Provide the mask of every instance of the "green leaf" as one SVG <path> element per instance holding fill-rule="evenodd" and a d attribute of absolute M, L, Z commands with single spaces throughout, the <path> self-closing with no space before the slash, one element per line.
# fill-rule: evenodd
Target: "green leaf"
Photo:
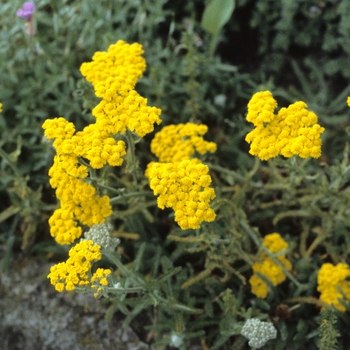
<path fill-rule="evenodd" d="M 227 23 L 231 16 L 235 7 L 235 0 L 211 0 L 206 7 L 203 14 L 201 25 L 204 29 L 213 35 L 217 35 L 223 26 Z"/>

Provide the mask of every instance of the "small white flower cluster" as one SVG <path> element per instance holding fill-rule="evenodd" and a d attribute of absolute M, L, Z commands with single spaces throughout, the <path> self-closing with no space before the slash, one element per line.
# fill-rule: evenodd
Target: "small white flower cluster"
<path fill-rule="evenodd" d="M 247 320 L 242 328 L 241 333 L 244 336 L 249 339 L 249 345 L 253 348 L 259 349 L 269 340 L 277 337 L 277 332 L 272 323 L 267 322 L 263 322 L 256 318 L 252 318 Z"/>
<path fill-rule="evenodd" d="M 179 348 L 183 343 L 183 336 L 179 334 L 174 332 L 171 336 L 171 340 L 170 345 L 173 347 Z"/>
<path fill-rule="evenodd" d="M 115 248 L 120 242 L 121 241 L 117 238 L 113 238 L 109 236 L 111 235 L 109 234 L 112 229 L 112 225 L 108 223 L 104 223 L 102 224 L 98 224 L 91 227 L 89 231 L 85 232 L 84 235 L 85 239 L 89 240 L 93 240 L 95 244 L 100 245 L 102 248 L 107 249 L 115 249 Z"/>

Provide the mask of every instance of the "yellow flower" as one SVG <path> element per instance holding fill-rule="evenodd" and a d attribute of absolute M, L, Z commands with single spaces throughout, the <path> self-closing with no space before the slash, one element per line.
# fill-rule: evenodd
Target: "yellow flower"
<path fill-rule="evenodd" d="M 347 99 L 347 103 L 350 108 L 350 95 Z"/>
<path fill-rule="evenodd" d="M 209 201 L 215 198 L 215 194 L 214 189 L 210 188 L 211 178 L 208 174 L 209 168 L 196 159 L 186 160 L 175 163 L 160 163 L 154 162 L 149 164 L 146 174 L 149 179 L 151 188 L 155 194 L 159 196 L 157 202 L 159 208 L 163 209 L 167 207 L 173 208 L 175 212 L 175 220 L 183 230 L 188 229 L 197 229 L 203 221 L 212 222 L 216 217 L 215 212 L 210 208 Z"/>
<path fill-rule="evenodd" d="M 275 286 L 283 282 L 287 278 L 282 268 L 273 261 L 266 253 L 262 252 L 260 256 L 260 261 L 253 264 L 252 268 L 254 272 L 252 276 L 249 281 L 251 285 L 251 291 L 259 298 L 266 298 L 269 290 L 267 284 L 256 274 L 259 273 L 265 276 Z M 288 243 L 277 233 L 272 233 L 264 237 L 263 244 L 269 251 L 273 253 L 277 253 L 284 250 L 288 248 Z M 290 261 L 283 255 L 277 256 L 277 258 L 287 270 L 291 270 L 292 266 Z"/>
<path fill-rule="evenodd" d="M 51 267 L 48 277 L 51 283 L 58 292 L 74 290 L 78 286 L 89 286 L 91 282 L 88 274 L 92 266 L 93 262 L 101 260 L 102 256 L 100 252 L 100 246 L 94 244 L 93 240 L 83 240 L 70 249 L 69 253 L 69 257 L 66 262 L 59 263 Z"/>
<path fill-rule="evenodd" d="M 154 130 L 154 123 L 161 123 L 159 116 L 162 110 L 154 107 L 147 106 L 147 100 L 139 95 L 134 89 L 137 81 L 141 76 L 146 66 L 145 60 L 140 56 L 143 52 L 141 45 L 136 43 L 131 45 L 119 40 L 115 45 L 109 47 L 107 52 L 96 52 L 91 63 L 82 63 L 81 72 L 93 85 L 97 96 L 102 98 L 101 102 L 93 109 L 92 113 L 96 118 L 96 122 L 87 126 L 81 131 L 76 132 L 74 124 L 67 121 L 63 118 L 57 118 L 46 120 L 43 124 L 46 138 L 54 139 L 53 145 L 56 149 L 54 163 L 49 172 L 51 186 L 56 189 L 56 195 L 61 203 L 61 209 L 55 212 L 49 221 L 51 228 L 51 233 L 60 244 L 69 244 L 81 235 L 81 229 L 77 227 L 76 220 L 90 227 L 104 222 L 105 218 L 111 215 L 112 211 L 107 195 L 99 198 L 94 187 L 85 181 L 88 175 L 88 168 L 80 163 L 79 159 L 87 160 L 92 168 L 98 169 L 107 164 L 111 166 L 120 166 L 124 162 L 122 157 L 126 154 L 125 143 L 121 140 L 116 140 L 115 135 L 126 132 L 127 127 L 142 137 Z M 71 212 L 63 219 L 61 213 Z"/>
<path fill-rule="evenodd" d="M 1 103 L 0 103 L 0 114 L 2 111 L 3 104 Z"/>
<path fill-rule="evenodd" d="M 146 175 L 149 179 L 151 188 L 155 195 L 159 196 L 157 202 L 159 208 L 163 209 L 167 207 L 173 208 L 175 212 L 175 220 L 183 230 L 188 229 L 198 229 L 203 221 L 212 222 L 216 216 L 215 212 L 210 208 L 209 201 L 215 198 L 215 194 L 214 189 L 210 188 L 211 179 L 208 166 L 202 164 L 200 160 L 196 158 L 190 159 L 195 153 L 204 154 L 207 152 L 215 152 L 216 148 L 216 143 L 204 141 L 202 136 L 207 132 L 208 128 L 206 125 L 199 125 L 191 123 L 186 124 L 170 125 L 165 127 L 159 132 L 155 136 L 151 143 L 151 151 L 158 157 L 160 162 L 153 162 L 149 164 L 146 171 Z"/>
<path fill-rule="evenodd" d="M 146 63 L 144 59 L 141 55 L 143 52 L 142 45 L 135 43 L 130 45 L 120 40 L 115 44 L 110 46 L 106 52 L 97 52 L 93 57 L 93 61 L 88 63 L 83 63 L 80 69 L 83 76 L 93 84 L 96 96 L 102 98 L 102 101 L 93 109 L 92 113 L 96 118 L 96 129 L 109 132 L 111 134 L 124 133 L 127 127 L 142 137 L 154 130 L 154 123 L 160 124 L 161 120 L 159 116 L 161 112 L 159 108 L 147 106 L 147 100 L 139 95 L 134 89 L 138 79 L 141 77 L 146 67 Z"/>
<path fill-rule="evenodd" d="M 110 45 L 107 52 L 96 52 L 91 59 L 94 61 L 87 63 L 83 63 L 80 69 L 83 76 L 94 85 L 95 90 L 99 92 L 97 96 L 101 97 L 105 95 L 106 91 L 103 90 L 105 82 L 110 78 L 111 81 L 119 86 L 118 92 L 122 93 L 134 89 L 138 78 L 142 77 L 142 74 L 146 67 L 146 63 L 143 57 L 140 57 L 143 53 L 142 45 L 138 43 L 129 44 L 121 40 L 119 40 L 116 44 Z"/>
<path fill-rule="evenodd" d="M 315 113 L 311 112 L 306 109 L 307 105 L 303 102 L 299 101 L 292 104 L 287 108 L 281 108 L 276 115 L 274 111 L 277 106 L 277 102 L 269 91 L 264 91 L 254 94 L 248 104 L 248 109 L 247 120 L 255 125 L 255 129 L 246 135 L 246 140 L 250 145 L 250 154 L 258 156 L 260 159 L 265 160 L 281 155 L 285 157 L 291 157 L 294 155 L 298 155 L 302 158 L 312 157 L 317 159 L 321 154 L 321 147 L 322 143 L 320 135 L 326 130 L 317 123 L 318 119 Z"/>
<path fill-rule="evenodd" d="M 348 302 L 350 301 L 350 281 L 346 279 L 350 277 L 350 269 L 348 265 L 344 263 L 340 263 L 335 266 L 330 263 L 324 263 L 321 267 L 318 273 L 317 279 L 318 285 L 317 289 L 321 294 L 319 299 L 329 305 L 332 305 L 336 308 L 341 311 L 345 311 L 346 310 L 345 306 L 340 303 L 340 300 L 344 298 L 344 294 Z"/>
<path fill-rule="evenodd" d="M 188 159 L 197 152 L 202 155 L 208 152 L 212 153 L 216 151 L 216 143 L 204 141 L 202 136 L 207 132 L 208 128 L 206 125 L 199 125 L 191 123 L 186 124 L 170 125 L 162 128 L 162 130 L 156 134 L 151 143 L 151 151 L 158 157 L 160 162 L 175 162 Z"/>
<path fill-rule="evenodd" d="M 95 284 L 92 285 L 93 288 L 97 288 L 98 283 L 99 284 L 103 286 L 108 286 L 108 277 L 111 273 L 111 270 L 109 269 L 98 268 L 91 278 L 91 282 Z"/>

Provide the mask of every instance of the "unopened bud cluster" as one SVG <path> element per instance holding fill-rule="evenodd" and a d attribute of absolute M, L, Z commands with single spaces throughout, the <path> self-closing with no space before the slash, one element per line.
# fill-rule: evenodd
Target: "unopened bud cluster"
<path fill-rule="evenodd" d="M 247 320 L 244 325 L 241 331 L 242 335 L 249 339 L 249 344 L 252 348 L 256 348 L 256 349 L 260 348 L 265 345 L 266 342 L 271 339 L 275 339 L 277 336 L 277 332 L 272 323 L 267 322 L 263 322 L 256 318 L 252 318 Z"/>
<path fill-rule="evenodd" d="M 108 223 L 104 223 L 102 224 L 98 224 L 91 227 L 88 231 L 84 233 L 85 239 L 90 240 L 91 240 L 96 244 L 100 246 L 105 249 L 114 249 L 120 242 L 121 241 L 117 238 L 112 238 L 110 235 L 110 231 L 112 230 L 112 226 Z"/>

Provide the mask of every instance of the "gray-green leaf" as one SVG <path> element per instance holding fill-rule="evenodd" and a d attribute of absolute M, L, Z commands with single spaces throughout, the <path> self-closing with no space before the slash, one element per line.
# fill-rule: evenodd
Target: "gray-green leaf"
<path fill-rule="evenodd" d="M 206 7 L 203 14 L 201 25 L 204 29 L 213 35 L 218 34 L 222 27 L 227 23 L 231 16 L 235 7 L 235 0 L 211 0 Z"/>

